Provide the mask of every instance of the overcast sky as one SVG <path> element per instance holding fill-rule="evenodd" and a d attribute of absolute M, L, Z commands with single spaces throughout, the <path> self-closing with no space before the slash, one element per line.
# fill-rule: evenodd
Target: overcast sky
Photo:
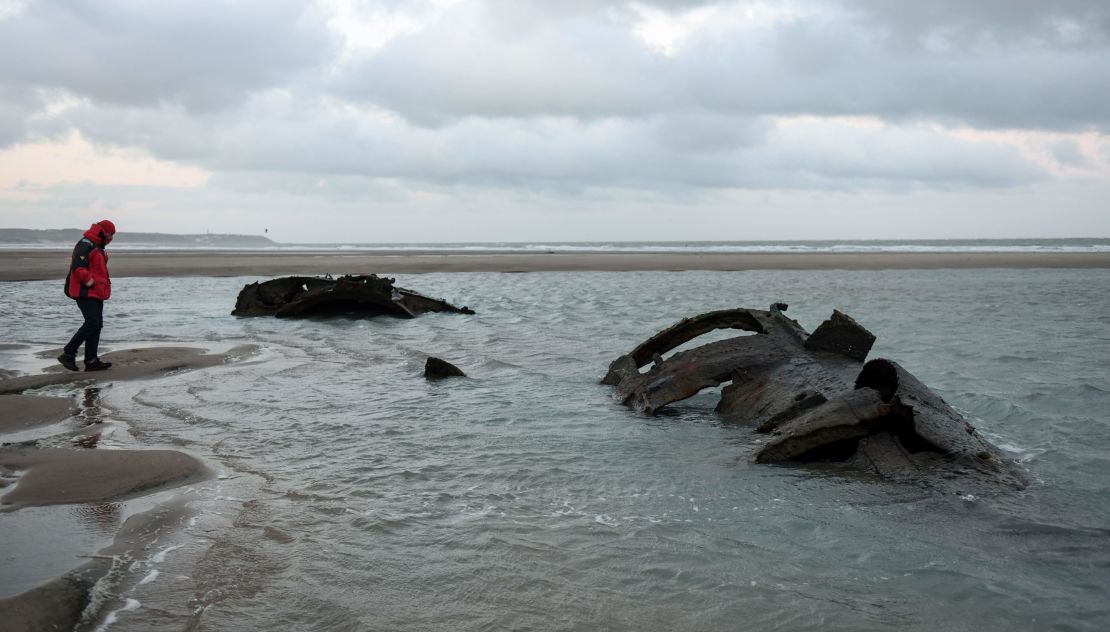
<path fill-rule="evenodd" d="M 733 240 L 883 238 L 1110 237 L 1110 3 L 1105 0 L 804 0 L 773 2 L 550 0 L 158 0 L 0 0 L 0 227 L 75 227 L 109 217 L 124 231 L 263 233 L 281 241 Z"/>

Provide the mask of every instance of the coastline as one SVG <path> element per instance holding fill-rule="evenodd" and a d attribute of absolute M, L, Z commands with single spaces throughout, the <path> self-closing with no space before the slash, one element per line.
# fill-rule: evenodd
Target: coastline
<path fill-rule="evenodd" d="M 486 251 L 412 251 L 337 252 L 333 250 L 276 252 L 217 250 L 110 250 L 113 277 L 256 276 L 276 276 L 294 274 L 346 274 L 350 273 L 409 274 L 443 272 L 688 271 L 803 270 L 962 269 L 995 268 L 1110 268 L 1110 252 L 987 252 L 841 253 L 819 252 L 812 253 L 618 252 L 530 253 Z M 0 281 L 25 281 L 59 279 L 65 276 L 67 250 L 0 250 Z"/>

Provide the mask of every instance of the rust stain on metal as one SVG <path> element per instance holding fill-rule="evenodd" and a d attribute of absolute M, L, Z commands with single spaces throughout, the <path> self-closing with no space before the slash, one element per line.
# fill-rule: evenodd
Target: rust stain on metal
<path fill-rule="evenodd" d="M 788 306 L 778 302 L 765 311 L 741 308 L 711 312 L 679 321 L 613 361 L 602 383 L 614 386 L 621 403 L 648 415 L 706 389 L 724 385 L 715 412 L 725 422 L 748 425 L 767 436 L 754 458 L 759 463 L 798 464 L 829 461 L 869 470 L 893 480 L 915 481 L 937 472 L 940 479 L 974 487 L 977 483 L 1021 490 L 1028 482 L 1023 472 L 996 447 L 988 442 L 950 405 L 896 362 L 880 358 L 864 363 L 876 337 L 846 314 L 836 311 L 811 334 L 784 314 Z M 735 329 L 753 333 L 710 343 L 663 358 L 663 354 L 716 329 Z"/>

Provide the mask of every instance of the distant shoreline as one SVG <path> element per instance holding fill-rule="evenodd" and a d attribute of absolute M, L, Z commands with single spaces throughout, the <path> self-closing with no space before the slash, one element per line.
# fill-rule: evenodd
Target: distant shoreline
<path fill-rule="evenodd" d="M 267 237 L 260 235 L 226 234 L 188 234 L 148 233 L 123 231 L 118 236 L 117 245 L 124 245 L 176 248 L 207 247 L 224 248 L 258 248 L 273 247 L 278 245 Z M 0 228 L 0 247 L 17 249 L 24 248 L 69 248 L 75 242 L 81 238 L 86 228 L 42 229 Z"/>
<path fill-rule="evenodd" d="M 408 274 L 439 272 L 658 271 L 813 270 L 947 269 L 976 268 L 1110 268 L 1110 252 L 1023 252 L 803 253 L 607 252 L 533 253 L 482 251 L 431 251 L 409 250 L 362 252 L 308 251 L 162 250 L 111 250 L 110 266 L 113 277 L 264 276 L 365 273 Z M 37 249 L 17 250 L 0 250 L 0 281 L 26 281 L 64 278 L 68 263 L 65 251 Z"/>
<path fill-rule="evenodd" d="M 1110 237 L 1035 237 L 1013 238 L 886 239 L 696 240 L 623 240 L 591 241 L 556 240 L 436 242 L 276 242 L 263 235 L 138 233 L 126 231 L 119 233 L 112 246 L 114 250 L 149 251 L 183 250 L 254 252 L 408 253 L 518 253 L 522 254 L 563 253 L 733 253 L 750 254 L 773 253 L 964 253 L 971 252 L 1110 252 Z M 83 232 L 76 229 L 41 230 L 0 228 L 0 250 L 69 250 Z"/>

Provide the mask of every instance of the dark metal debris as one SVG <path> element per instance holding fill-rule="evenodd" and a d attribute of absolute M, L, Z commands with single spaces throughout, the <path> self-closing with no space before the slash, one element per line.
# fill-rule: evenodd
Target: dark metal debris
<path fill-rule="evenodd" d="M 363 316 L 385 315 L 401 318 L 412 318 L 427 312 L 475 313 L 466 306 L 459 308 L 442 300 L 434 299 L 394 285 L 395 279 L 370 275 L 348 275 L 337 278 L 325 277 L 292 276 L 248 284 L 239 293 L 232 315 L 249 316 L 301 317 L 352 314 Z"/>
<path fill-rule="evenodd" d="M 465 373 L 453 364 L 435 357 L 428 357 L 425 366 L 424 377 L 429 380 L 437 380 L 452 377 L 467 377 Z"/>
<path fill-rule="evenodd" d="M 613 385 L 624 404 L 651 416 L 667 405 L 726 383 L 715 411 L 724 422 L 750 425 L 768 436 L 754 458 L 761 463 L 838 462 L 874 471 L 893 480 L 918 480 L 927 472 L 941 472 L 941 478 L 965 480 L 972 478 L 1019 489 L 1026 485 L 1025 475 L 1000 450 L 985 440 L 957 411 L 897 363 L 882 358 L 863 363 L 876 337 L 849 317 L 837 310 L 811 334 L 785 315 L 786 304 L 776 303 L 767 311 L 741 308 L 711 312 L 680 321 L 612 362 L 603 383 Z M 715 329 L 736 329 L 754 333 L 713 342 L 662 358 L 677 347 Z"/>

